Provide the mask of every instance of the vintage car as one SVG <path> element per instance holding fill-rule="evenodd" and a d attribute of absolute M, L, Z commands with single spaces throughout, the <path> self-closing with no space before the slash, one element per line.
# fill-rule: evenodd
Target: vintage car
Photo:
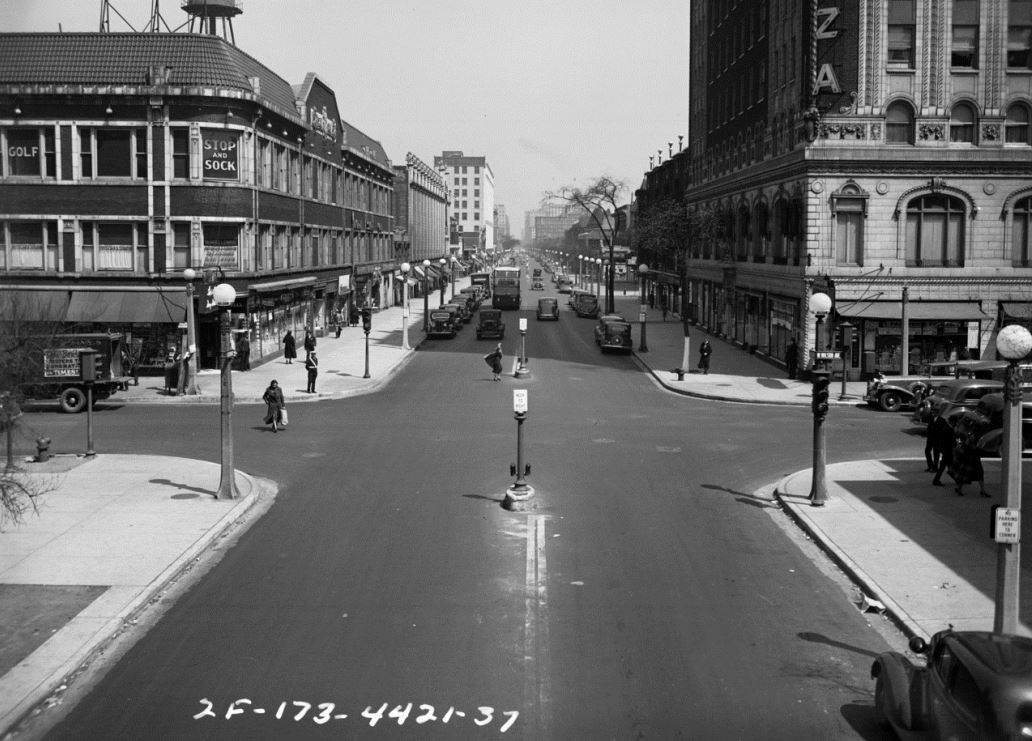
<path fill-rule="evenodd" d="M 947 422 L 956 430 L 966 422 L 968 427 L 972 426 L 969 421 L 971 417 L 975 418 L 980 434 L 977 445 L 984 456 L 1000 456 L 1003 440 L 1004 397 L 1002 392 L 993 392 L 982 397 L 974 409 L 958 407 L 948 411 L 945 416 Z M 1023 401 L 1021 407 L 1022 455 L 1032 454 L 1032 401 Z"/>
<path fill-rule="evenodd" d="M 536 316 L 538 320 L 550 320 L 559 321 L 559 308 L 558 299 L 551 297 L 547 298 L 542 298 L 538 300 Z"/>
<path fill-rule="evenodd" d="M 431 338 L 437 337 L 454 338 L 456 335 L 456 327 L 453 318 L 453 313 L 446 311 L 431 311 L 429 318 L 427 336 Z"/>
<path fill-rule="evenodd" d="M 471 295 L 458 293 L 445 303 L 457 305 L 463 310 L 463 320 L 468 323 L 471 319 L 476 310 L 475 304 Z"/>
<path fill-rule="evenodd" d="M 504 339 L 505 324 L 502 318 L 502 310 L 485 308 L 478 313 L 478 322 L 476 326 L 476 335 L 477 339 L 489 338 Z"/>
<path fill-rule="evenodd" d="M 479 308 L 483 301 L 483 297 L 482 290 L 478 287 L 471 286 L 461 289 L 458 293 L 468 296 L 472 302 L 474 312 Z"/>
<path fill-rule="evenodd" d="M 947 415 L 957 409 L 974 409 L 982 398 L 988 394 L 1002 392 L 1003 384 L 999 381 L 964 378 L 940 382 L 931 388 L 931 392 L 917 404 L 911 417 L 912 421 L 917 424 L 927 424 L 938 414 Z"/>
<path fill-rule="evenodd" d="M 531 290 L 538 291 L 544 291 L 544 286 L 542 281 L 537 279 L 532 282 Z"/>
<path fill-rule="evenodd" d="M 872 665 L 871 675 L 875 682 L 874 697 L 875 711 L 881 725 L 891 728 L 902 739 L 1013 739 L 1032 737 L 1032 638 L 991 632 L 944 630 L 934 635 L 928 643 L 921 637 L 910 638 L 910 651 L 928 656 L 925 665 L 915 664 L 906 656 L 896 651 L 879 654 Z"/>
<path fill-rule="evenodd" d="M 452 322 L 456 330 L 462 329 L 466 320 L 464 308 L 458 305 L 449 303 L 441 306 L 436 310 L 439 311 L 448 312 L 452 318 Z"/>
<path fill-rule="evenodd" d="M 582 292 L 577 295 L 575 300 L 572 305 L 575 312 L 578 317 L 593 318 L 597 317 L 599 313 L 599 303 L 598 298 L 595 294 Z"/>
<path fill-rule="evenodd" d="M 558 292 L 568 294 L 573 290 L 573 281 L 568 275 L 560 275 L 556 280 L 556 284 Z"/>
<path fill-rule="evenodd" d="M 998 361 L 964 361 L 952 360 L 931 362 L 923 365 L 919 375 L 887 377 L 879 373 L 868 383 L 864 399 L 870 404 L 886 411 L 898 411 L 904 406 L 916 407 L 932 391 L 934 386 L 949 379 L 972 379 L 1001 380 L 1000 373 L 1006 364 Z"/>
<path fill-rule="evenodd" d="M 601 333 L 596 329 L 597 341 L 602 352 L 616 351 L 629 353 L 634 349 L 631 334 L 631 324 L 625 321 L 610 320 L 601 325 Z"/>
<path fill-rule="evenodd" d="M 594 328 L 594 336 L 596 344 L 598 344 L 605 331 L 605 324 L 609 322 L 622 322 L 626 323 L 627 321 L 623 315 L 612 313 L 605 314 L 601 314 L 598 318 L 598 321 Z"/>

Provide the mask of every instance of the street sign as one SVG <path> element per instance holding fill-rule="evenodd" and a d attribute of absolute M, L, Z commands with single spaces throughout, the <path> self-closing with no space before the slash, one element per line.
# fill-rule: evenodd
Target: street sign
<path fill-rule="evenodd" d="M 519 332 L 526 332 L 528 327 L 528 321 L 526 317 L 519 317 Z"/>
<path fill-rule="evenodd" d="M 525 389 L 513 389 L 513 408 L 515 413 L 526 413 L 528 410 L 528 391 Z"/>
<path fill-rule="evenodd" d="M 998 543 L 1019 543 L 1021 526 L 1020 519 L 1020 508 L 1007 508 L 1000 505 L 992 507 L 993 517 L 991 525 L 991 536 Z"/>
<path fill-rule="evenodd" d="M 840 358 L 840 351 L 817 351 L 816 354 L 816 360 L 834 360 Z"/>

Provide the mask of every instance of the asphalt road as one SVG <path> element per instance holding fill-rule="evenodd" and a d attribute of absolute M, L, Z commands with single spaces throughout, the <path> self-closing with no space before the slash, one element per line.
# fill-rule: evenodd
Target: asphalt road
<path fill-rule="evenodd" d="M 427 343 L 387 389 L 373 396 L 292 406 L 290 430 L 275 436 L 260 424 L 258 407 L 236 408 L 236 466 L 280 483 L 277 501 L 192 588 L 184 592 L 46 737 L 50 739 L 367 739 L 617 739 L 884 738 L 874 724 L 869 668 L 873 655 L 887 647 L 884 625 L 873 627 L 814 548 L 797 535 L 757 489 L 810 464 L 808 410 L 715 403 L 663 393 L 627 356 L 601 355 L 591 339 L 592 322 L 564 310 L 559 324 L 533 323 L 529 378 L 494 383 L 481 357 L 494 341 L 476 341 L 470 326 L 455 339 Z M 125 407 L 96 414 L 97 447 L 218 459 L 218 411 L 213 408 Z M 827 425 L 829 461 L 921 450 L 900 416 L 838 408 Z M 537 509 L 510 514 L 499 506 L 517 453 L 512 389 L 528 389 L 526 450 Z M 59 444 L 85 434 L 82 416 L 39 414 L 31 418 Z M 506 368 L 517 345 L 515 313 L 507 313 Z"/>

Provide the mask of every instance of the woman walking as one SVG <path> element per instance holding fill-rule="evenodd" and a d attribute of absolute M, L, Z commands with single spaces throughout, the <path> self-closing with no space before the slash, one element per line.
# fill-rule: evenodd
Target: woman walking
<path fill-rule="evenodd" d="M 708 339 L 704 339 L 700 347 L 700 357 L 698 367 L 704 374 L 708 374 L 710 366 L 710 357 L 712 353 L 712 348 Z"/>
<path fill-rule="evenodd" d="M 273 432 L 277 433 L 279 425 L 286 426 L 285 411 L 285 405 L 283 393 L 276 380 L 272 380 L 263 395 L 263 400 L 267 405 L 267 413 L 264 421 L 268 424 L 271 423 L 273 428 Z"/>
<path fill-rule="evenodd" d="M 496 349 L 484 356 L 484 359 L 491 368 L 494 382 L 500 381 L 500 376 L 503 370 L 502 361 L 503 355 L 502 348 L 502 344 L 498 343 Z"/>
<path fill-rule="evenodd" d="M 291 330 L 288 330 L 285 335 L 282 341 L 284 348 L 284 357 L 286 363 L 291 364 L 297 356 L 296 347 L 296 341 Z"/>

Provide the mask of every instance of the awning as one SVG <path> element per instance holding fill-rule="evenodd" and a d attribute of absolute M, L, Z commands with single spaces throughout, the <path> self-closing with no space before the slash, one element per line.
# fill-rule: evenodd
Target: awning
<path fill-rule="evenodd" d="M 1002 302 L 1001 306 L 1004 316 L 1008 318 L 1022 320 L 1032 320 L 1032 303 L 1010 302 Z"/>
<path fill-rule="evenodd" d="M 253 284 L 248 285 L 248 290 L 261 293 L 264 292 L 270 292 L 283 291 L 306 286 L 313 286 L 317 279 L 313 276 L 299 278 L 289 279 Z"/>
<path fill-rule="evenodd" d="M 20 320 L 25 321 L 60 322 L 65 320 L 72 291 L 65 289 L 60 290 L 50 289 L 35 290 L 31 289 L 0 289 L 0 316 L 6 321 Z"/>
<path fill-rule="evenodd" d="M 981 321 L 991 319 L 990 315 L 984 314 L 978 301 L 945 302 L 927 301 L 908 302 L 908 320 L 915 321 L 945 320 L 950 321 Z M 902 320 L 902 301 L 844 301 L 836 304 L 835 309 L 838 315 L 850 318 L 867 319 L 883 319 Z"/>
<path fill-rule="evenodd" d="M 425 273 L 424 269 L 420 266 L 413 266 L 413 268 L 416 273 L 421 279 L 425 277 Z"/>
<path fill-rule="evenodd" d="M 186 320 L 186 300 L 185 293 L 180 291 L 74 291 L 67 310 L 66 321 L 101 323 L 178 323 Z"/>

